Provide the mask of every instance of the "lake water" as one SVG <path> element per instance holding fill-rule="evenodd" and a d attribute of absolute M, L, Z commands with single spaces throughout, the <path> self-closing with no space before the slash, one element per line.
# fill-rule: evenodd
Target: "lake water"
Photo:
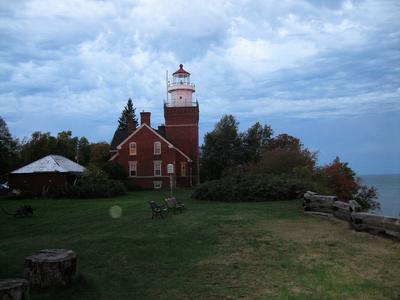
<path fill-rule="evenodd" d="M 375 186 L 378 190 L 378 200 L 381 205 L 380 211 L 374 212 L 381 215 L 394 216 L 400 216 L 400 174 L 396 174 L 394 175 L 364 175 L 360 176 L 363 183 L 369 186 Z"/>

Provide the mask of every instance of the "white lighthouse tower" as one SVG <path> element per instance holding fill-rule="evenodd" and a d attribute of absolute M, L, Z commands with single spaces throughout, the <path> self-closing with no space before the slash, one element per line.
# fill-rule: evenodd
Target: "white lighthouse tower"
<path fill-rule="evenodd" d="M 193 95 L 192 95 L 195 91 L 195 85 L 190 82 L 190 73 L 183 69 L 183 65 L 180 63 L 179 69 L 172 74 L 172 82 L 167 79 L 167 94 L 166 105 L 170 107 L 186 107 L 197 106 L 197 102 L 193 101 Z M 170 97 L 167 95 L 170 94 Z"/>

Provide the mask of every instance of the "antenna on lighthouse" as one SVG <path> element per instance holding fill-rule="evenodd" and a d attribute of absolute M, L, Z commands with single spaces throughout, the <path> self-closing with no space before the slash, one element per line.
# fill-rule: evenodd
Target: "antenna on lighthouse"
<path fill-rule="evenodd" d="M 168 70 L 166 70 L 166 103 L 168 103 Z"/>

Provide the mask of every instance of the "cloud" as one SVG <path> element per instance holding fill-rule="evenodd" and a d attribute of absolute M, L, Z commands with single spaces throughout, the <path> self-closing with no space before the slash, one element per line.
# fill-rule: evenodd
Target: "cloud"
<path fill-rule="evenodd" d="M 210 122 L 219 118 L 222 113 L 230 113 L 249 118 L 272 115 L 301 118 L 330 118 L 360 115 L 373 111 L 381 113 L 398 110 L 400 55 L 398 48 L 400 41 L 399 3 L 395 1 L 343 1 L 328 5 L 323 1 L 182 1 L 93 1 L 74 0 L 67 3 L 44 0 L 1 2 L 0 41 L 0 109 L 5 118 L 15 120 L 27 114 L 46 115 L 50 123 L 56 118 L 69 118 L 82 116 L 82 122 L 101 120 L 108 123 L 103 125 L 111 128 L 127 99 L 131 96 L 138 109 L 152 109 L 157 122 L 162 122 L 162 103 L 165 92 L 164 73 L 166 69 L 173 70 L 182 62 L 189 70 L 196 85 L 204 122 Z M 16 135 L 27 135 L 29 130 L 18 127 Z"/>

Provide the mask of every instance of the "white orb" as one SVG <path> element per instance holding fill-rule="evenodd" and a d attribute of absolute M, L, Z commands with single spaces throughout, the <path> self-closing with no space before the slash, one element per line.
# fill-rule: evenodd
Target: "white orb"
<path fill-rule="evenodd" d="M 116 205 L 115 205 L 111 207 L 109 211 L 111 217 L 114 218 L 120 218 L 122 214 L 122 210 L 120 206 Z"/>

